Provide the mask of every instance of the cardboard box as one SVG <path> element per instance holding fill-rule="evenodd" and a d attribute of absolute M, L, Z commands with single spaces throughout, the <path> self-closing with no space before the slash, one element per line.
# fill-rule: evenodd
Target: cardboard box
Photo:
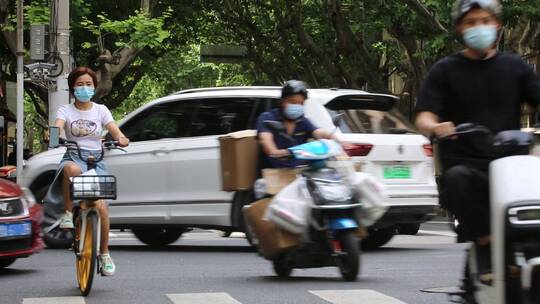
<path fill-rule="evenodd" d="M 222 184 L 222 189 L 225 191 L 247 190 L 252 188 L 258 174 L 259 145 L 256 137 L 257 133 L 256 130 L 246 130 L 227 134 L 219 138 L 220 149 Z"/>
<path fill-rule="evenodd" d="M 279 193 L 282 189 L 291 183 L 296 179 L 298 174 L 300 173 L 301 169 L 289 168 L 280 168 L 278 169 L 263 169 L 262 174 L 266 184 L 266 192 L 271 195 L 275 195 Z"/>
<path fill-rule="evenodd" d="M 265 212 L 271 201 L 271 198 L 266 198 L 253 203 L 249 206 L 245 206 L 243 210 L 247 223 L 255 234 L 258 241 L 259 249 L 264 256 L 269 259 L 280 253 L 294 248 L 300 244 L 300 239 L 299 237 L 280 228 L 271 222 L 263 219 Z"/>

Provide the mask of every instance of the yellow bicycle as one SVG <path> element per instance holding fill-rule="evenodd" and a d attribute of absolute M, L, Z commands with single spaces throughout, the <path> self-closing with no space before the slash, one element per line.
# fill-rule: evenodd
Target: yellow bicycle
<path fill-rule="evenodd" d="M 63 144 L 69 150 L 77 151 L 80 158 L 87 163 L 88 170 L 82 174 L 71 179 L 70 189 L 71 197 L 74 203 L 78 202 L 78 205 L 74 206 L 73 211 L 75 231 L 73 250 L 76 256 L 76 268 L 78 285 L 82 295 L 86 296 L 90 293 L 95 273 L 101 273 L 101 266 L 99 263 L 98 254 L 100 251 L 100 244 L 101 226 L 99 213 L 97 209 L 97 204 L 99 200 L 108 199 L 116 200 L 116 178 L 111 175 L 96 175 L 95 170 L 97 163 L 103 159 L 105 148 L 110 149 L 122 149 L 118 147 L 116 141 L 112 141 L 104 142 L 102 151 L 97 157 L 94 155 L 89 155 L 84 158 L 77 143 L 72 141 L 64 141 Z"/>

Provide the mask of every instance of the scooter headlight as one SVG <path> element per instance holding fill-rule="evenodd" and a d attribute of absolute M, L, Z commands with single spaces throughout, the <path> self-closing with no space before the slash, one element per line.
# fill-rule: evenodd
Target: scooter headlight
<path fill-rule="evenodd" d="M 540 207 L 531 206 L 529 207 L 517 207 L 509 209 L 510 222 L 514 224 L 540 224 Z"/>

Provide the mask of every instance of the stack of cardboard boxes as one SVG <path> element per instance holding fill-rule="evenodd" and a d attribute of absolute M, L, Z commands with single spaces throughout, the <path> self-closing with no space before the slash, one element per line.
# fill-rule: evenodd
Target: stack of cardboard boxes
<path fill-rule="evenodd" d="M 222 187 L 224 191 L 235 191 L 252 189 L 254 183 L 259 175 L 258 168 L 258 162 L 260 150 L 255 130 L 248 130 L 228 134 L 219 138 L 220 146 L 222 181 Z M 299 237 L 284 230 L 278 227 L 274 224 L 264 219 L 264 215 L 268 206 L 271 202 L 271 198 L 267 198 L 254 202 L 243 208 L 246 221 L 250 228 L 254 233 L 258 241 L 259 249 L 265 257 L 271 259 L 280 253 L 291 249 L 299 245 L 300 241 Z M 262 174 L 265 179 L 267 192 L 270 195 L 275 195 L 283 188 L 295 179 L 297 171 L 289 169 L 265 169 Z"/>

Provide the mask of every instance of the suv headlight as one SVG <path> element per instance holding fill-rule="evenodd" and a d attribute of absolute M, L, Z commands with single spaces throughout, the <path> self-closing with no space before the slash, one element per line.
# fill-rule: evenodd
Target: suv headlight
<path fill-rule="evenodd" d="M 22 187 L 23 197 L 22 196 L 23 201 L 27 204 L 28 208 L 29 208 L 36 204 L 36 200 L 33 194 L 28 188 L 24 187 Z"/>

